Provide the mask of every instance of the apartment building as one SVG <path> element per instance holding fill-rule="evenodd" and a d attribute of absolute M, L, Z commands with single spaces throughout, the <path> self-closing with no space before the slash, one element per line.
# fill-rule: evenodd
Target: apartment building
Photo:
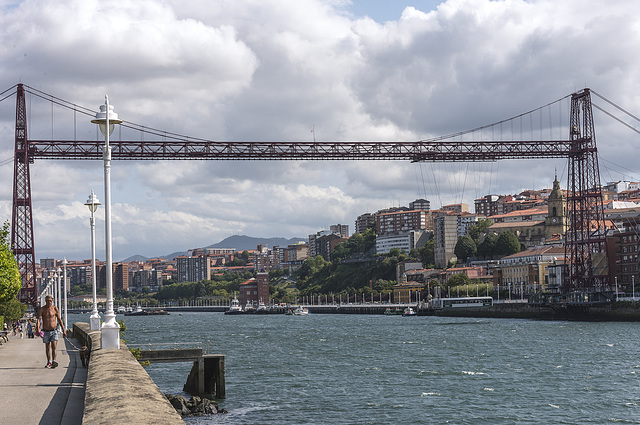
<path fill-rule="evenodd" d="M 612 228 L 607 232 L 606 243 L 608 258 L 609 275 L 612 281 L 617 281 L 619 289 L 632 293 L 634 290 L 632 285 L 636 284 L 640 284 L 639 273 L 639 268 L 638 245 L 640 241 L 638 235 L 640 232 L 640 208 L 629 208 L 617 210 L 609 210 L 605 212 L 605 218 Z"/>
<path fill-rule="evenodd" d="M 444 211 L 439 211 L 434 218 L 434 250 L 435 264 L 436 268 L 444 268 L 448 265 L 450 261 L 456 258 L 454 252 L 458 237 L 458 215 L 452 212 Z"/>
<path fill-rule="evenodd" d="M 526 250 L 503 258 L 497 261 L 493 270 L 493 283 L 497 286 L 510 288 L 510 292 L 519 296 L 534 292 L 541 292 L 546 291 L 549 286 L 550 281 L 548 267 L 564 263 L 564 247 L 554 246 L 537 246 Z"/>
<path fill-rule="evenodd" d="M 345 238 L 349 238 L 349 225 L 336 224 L 334 225 L 330 225 L 330 232 L 331 234 L 335 234 L 341 237 Z"/>
<path fill-rule="evenodd" d="M 412 231 L 402 232 L 398 234 L 393 234 L 381 235 L 376 237 L 376 254 L 388 254 L 393 249 L 399 249 L 401 252 L 410 253 L 412 249 L 423 247 L 428 241 L 431 234 L 425 231 L 411 230 Z"/>
<path fill-rule="evenodd" d="M 203 280 L 207 280 L 211 278 L 211 264 L 209 258 L 206 256 L 198 256 L 194 257 L 180 256 L 176 258 L 177 278 L 177 282 L 197 282 Z"/>
<path fill-rule="evenodd" d="M 112 273 L 113 287 L 114 291 L 129 291 L 129 273 L 128 271 L 129 263 L 112 263 Z M 96 265 L 97 281 L 97 288 L 106 288 L 106 264 Z"/>
<path fill-rule="evenodd" d="M 370 225 L 376 222 L 375 214 L 370 213 L 366 213 L 357 217 L 355 223 L 355 233 L 361 234 L 365 232 Z"/>
<path fill-rule="evenodd" d="M 410 201 L 409 208 L 411 210 L 422 210 L 429 211 L 430 209 L 430 201 L 429 201 L 425 199 L 416 199 L 415 201 L 411 202 Z"/>
<path fill-rule="evenodd" d="M 377 235 L 388 235 L 405 233 L 413 230 L 422 231 L 428 230 L 431 226 L 430 220 L 431 216 L 428 211 L 422 210 L 411 210 L 407 211 L 403 211 L 380 214 L 376 216 L 376 231 Z"/>
<path fill-rule="evenodd" d="M 278 246 L 276 246 L 271 249 L 260 244 L 254 254 L 254 271 L 263 271 L 267 272 L 270 270 L 280 269 L 284 254 L 282 249 Z"/>

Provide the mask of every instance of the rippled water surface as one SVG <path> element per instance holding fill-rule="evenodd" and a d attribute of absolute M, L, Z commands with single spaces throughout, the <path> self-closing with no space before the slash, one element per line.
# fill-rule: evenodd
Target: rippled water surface
<path fill-rule="evenodd" d="M 224 415 L 186 420 L 190 424 L 226 423 L 231 424 L 364 424 L 413 423 L 446 424 L 577 424 L 640 424 L 640 323 L 549 322 L 501 319 L 472 319 L 359 315 L 319 315 L 300 316 L 268 315 L 226 316 L 221 313 L 173 313 L 168 316 L 126 317 L 128 343 L 211 341 L 214 352 L 226 355 L 227 398 L 219 403 L 230 412 Z M 180 393 L 191 366 L 187 362 L 150 365 L 146 370 L 163 392 Z"/>

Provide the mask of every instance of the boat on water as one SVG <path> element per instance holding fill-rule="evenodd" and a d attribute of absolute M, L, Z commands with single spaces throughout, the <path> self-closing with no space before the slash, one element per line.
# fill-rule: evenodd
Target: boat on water
<path fill-rule="evenodd" d="M 117 313 L 122 314 L 126 313 L 126 308 L 123 306 L 119 306 L 117 312 Z"/>
<path fill-rule="evenodd" d="M 254 305 L 248 301 L 247 302 L 245 306 L 244 311 L 247 314 L 252 314 L 256 313 L 256 309 Z"/>
<path fill-rule="evenodd" d="M 412 307 L 409 307 L 405 308 L 403 313 L 402 314 L 403 317 L 414 316 L 418 315 L 417 314 L 417 313 Z"/>
<path fill-rule="evenodd" d="M 256 311 L 257 314 L 263 314 L 268 313 L 268 309 L 266 305 L 264 304 L 262 300 L 260 300 L 257 308 Z"/>
<path fill-rule="evenodd" d="M 160 315 L 166 315 L 170 314 L 167 311 L 163 310 L 145 310 L 138 304 L 134 310 L 125 312 L 125 316 L 139 316 Z"/>
<path fill-rule="evenodd" d="M 405 312 L 402 309 L 398 308 L 393 309 L 389 308 L 387 308 L 384 313 L 384 315 L 401 315 Z"/>
<path fill-rule="evenodd" d="M 293 315 L 299 315 L 297 316 L 308 315 L 309 313 L 309 312 L 307 308 L 303 308 L 302 306 L 298 306 L 297 308 L 292 311 Z"/>
<path fill-rule="evenodd" d="M 231 302 L 229 310 L 225 311 L 224 313 L 225 315 L 240 314 L 244 314 L 244 312 L 234 292 L 234 297 Z"/>

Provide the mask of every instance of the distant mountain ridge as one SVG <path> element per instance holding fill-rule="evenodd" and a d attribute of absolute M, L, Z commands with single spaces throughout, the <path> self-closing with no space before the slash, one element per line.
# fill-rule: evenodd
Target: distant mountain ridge
<path fill-rule="evenodd" d="M 233 248 L 238 251 L 251 250 L 255 250 L 258 244 L 271 248 L 275 246 L 286 247 L 286 246 L 306 240 L 306 238 L 291 238 L 289 239 L 281 237 L 263 238 L 253 237 L 242 235 L 235 235 L 226 238 L 220 242 L 204 247 L 207 248 Z M 147 257 L 140 255 L 135 255 L 123 260 L 123 262 L 140 261 L 146 261 L 150 258 L 164 258 L 170 260 L 172 260 L 179 256 L 187 255 L 187 251 L 181 251 L 154 257 Z"/>

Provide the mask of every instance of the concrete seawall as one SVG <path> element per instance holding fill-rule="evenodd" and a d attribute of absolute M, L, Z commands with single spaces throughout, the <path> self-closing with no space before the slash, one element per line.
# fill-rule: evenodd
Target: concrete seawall
<path fill-rule="evenodd" d="M 590 321 L 640 321 L 640 308 L 614 303 L 596 306 L 559 304 L 550 306 L 544 305 L 533 305 L 518 303 L 504 303 L 482 308 L 459 308 L 436 310 L 418 310 L 419 315 L 432 315 L 444 317 L 502 318 L 545 320 L 567 320 Z"/>
<path fill-rule="evenodd" d="M 89 323 L 75 323 L 73 328 L 74 336 L 83 344 L 91 348 L 91 355 L 86 383 L 85 403 L 82 423 L 87 425 L 140 424 L 149 424 L 184 425 L 183 420 L 167 400 L 163 394 L 144 369 L 133 356 L 125 344 L 121 344 L 121 350 L 100 350 L 100 331 L 90 331 Z"/>

